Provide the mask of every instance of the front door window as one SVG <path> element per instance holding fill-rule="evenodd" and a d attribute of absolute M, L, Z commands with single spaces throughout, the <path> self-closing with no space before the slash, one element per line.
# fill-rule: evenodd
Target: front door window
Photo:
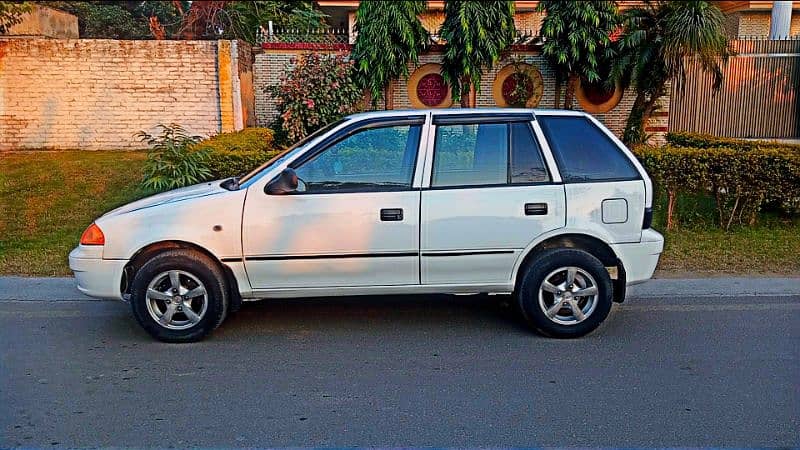
<path fill-rule="evenodd" d="M 301 164 L 295 169 L 299 179 L 299 192 L 314 193 L 361 191 L 404 190 L 411 187 L 419 142 L 421 125 L 399 125 L 376 128 L 363 129 L 335 143 Z"/>

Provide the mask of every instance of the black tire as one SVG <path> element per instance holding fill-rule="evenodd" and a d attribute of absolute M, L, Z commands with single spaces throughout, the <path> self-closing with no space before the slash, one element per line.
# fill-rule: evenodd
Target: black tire
<path fill-rule="evenodd" d="M 524 271 L 516 293 L 517 301 L 523 317 L 529 326 L 542 335 L 557 338 L 574 338 L 583 336 L 595 330 L 606 318 L 611 310 L 612 304 L 613 285 L 608 272 L 600 261 L 589 253 L 581 250 L 564 248 L 547 250 L 538 255 L 527 266 Z M 595 280 L 597 289 L 596 304 L 592 312 L 583 321 L 573 324 L 562 324 L 550 319 L 545 312 L 540 304 L 539 299 L 540 288 L 548 275 L 561 268 L 572 266 L 578 268 L 588 273 Z"/>
<path fill-rule="evenodd" d="M 227 286 L 223 272 L 216 262 L 201 252 L 189 249 L 174 249 L 159 253 L 143 265 L 137 272 L 132 283 L 131 307 L 136 320 L 149 334 L 160 341 L 177 343 L 199 341 L 220 325 L 226 317 L 229 303 Z M 205 288 L 207 302 L 205 312 L 198 322 L 184 329 L 170 329 L 163 326 L 149 313 L 146 295 L 149 285 L 158 275 L 172 270 L 176 270 L 188 273 L 200 280 Z"/>

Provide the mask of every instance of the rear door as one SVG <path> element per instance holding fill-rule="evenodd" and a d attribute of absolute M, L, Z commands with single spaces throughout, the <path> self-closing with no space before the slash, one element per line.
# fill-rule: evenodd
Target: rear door
<path fill-rule="evenodd" d="M 613 243 L 640 242 L 646 202 L 646 183 L 632 161 L 610 135 L 594 121 L 584 115 L 557 115 L 537 114 L 537 122 L 547 140 L 565 187 L 567 204 L 567 226 L 578 228 L 594 227 L 603 231 Z"/>
<path fill-rule="evenodd" d="M 421 210 L 421 275 L 423 284 L 472 284 L 507 283 L 511 278 L 513 267 L 521 251 L 539 235 L 564 226 L 566 209 L 564 187 L 555 181 L 531 127 L 532 114 L 512 114 L 487 116 L 442 114 L 434 115 L 428 154 L 433 152 L 426 164 L 426 184 L 422 191 Z"/>

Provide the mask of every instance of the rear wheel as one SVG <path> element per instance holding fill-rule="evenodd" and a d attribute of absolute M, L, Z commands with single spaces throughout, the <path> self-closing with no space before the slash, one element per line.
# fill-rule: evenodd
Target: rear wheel
<path fill-rule="evenodd" d="M 158 254 L 142 266 L 135 275 L 132 286 L 131 304 L 134 315 L 141 326 L 155 338 L 167 342 L 191 342 L 201 340 L 222 322 L 227 314 L 228 298 L 223 274 L 215 262 L 203 253 L 194 250 L 178 249 Z"/>
<path fill-rule="evenodd" d="M 605 319 L 611 310 L 612 300 L 612 283 L 608 272 L 599 260 L 587 252 L 574 249 L 552 249 L 541 253 L 526 268 L 517 293 L 517 299 L 522 313 L 528 324 L 538 332 L 547 336 L 561 338 L 580 337 L 596 329 Z"/>

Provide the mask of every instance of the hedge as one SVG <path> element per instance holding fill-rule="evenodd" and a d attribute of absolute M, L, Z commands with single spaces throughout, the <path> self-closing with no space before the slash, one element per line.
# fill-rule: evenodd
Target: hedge
<path fill-rule="evenodd" d="M 677 147 L 685 147 L 702 149 L 719 148 L 725 148 L 743 151 L 748 151 L 763 148 L 767 148 L 800 152 L 800 145 L 787 144 L 778 142 L 758 140 L 753 141 L 731 138 L 717 137 L 712 135 L 695 133 L 681 132 L 672 132 L 667 134 L 666 138 L 667 144 Z"/>
<path fill-rule="evenodd" d="M 242 175 L 254 169 L 282 150 L 274 145 L 273 131 L 266 128 L 247 128 L 238 132 L 222 133 L 206 139 L 194 145 L 191 150 L 208 152 L 207 165 L 211 172 L 214 179 L 225 178 Z"/>
<path fill-rule="evenodd" d="M 729 148 L 697 148 L 668 145 L 663 147 L 638 147 L 634 152 L 658 186 L 666 191 L 668 197 L 667 218 L 667 228 L 673 228 L 677 195 L 702 192 L 710 193 L 715 198 L 720 226 L 728 230 L 733 223 L 754 224 L 763 205 L 768 202 L 780 204 L 789 212 L 796 213 L 800 207 L 800 154 L 780 148 L 754 147 L 747 151 Z"/>

